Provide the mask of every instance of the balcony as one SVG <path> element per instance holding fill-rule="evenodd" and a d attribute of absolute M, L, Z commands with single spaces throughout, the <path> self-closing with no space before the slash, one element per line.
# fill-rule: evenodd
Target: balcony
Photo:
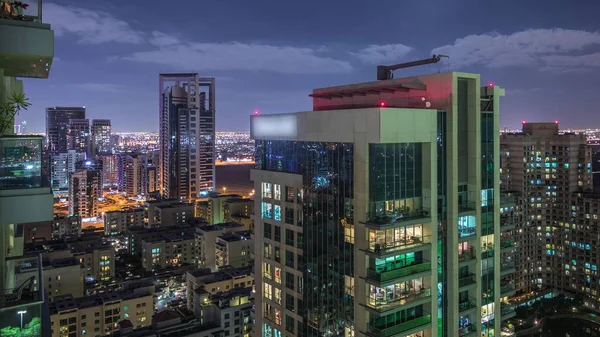
<path fill-rule="evenodd" d="M 393 269 L 386 267 L 382 269 L 375 270 L 371 268 L 367 269 L 367 279 L 370 280 L 381 283 L 383 283 L 395 280 L 416 274 L 429 271 L 431 270 L 431 262 L 425 261 L 419 264 L 412 265 L 400 268 Z"/>
<path fill-rule="evenodd" d="M 470 273 L 470 274 L 462 276 L 459 279 L 459 288 L 465 288 L 469 286 L 477 284 L 476 283 L 476 275 L 472 273 Z"/>
<path fill-rule="evenodd" d="M 376 337 L 389 337 L 394 336 L 401 333 L 405 333 L 411 330 L 416 329 L 426 329 L 431 322 L 431 316 L 432 315 L 428 314 L 405 322 L 393 322 L 385 324 L 368 324 L 368 335 Z"/>
<path fill-rule="evenodd" d="M 28 8 L 23 8 L 8 0 L 0 0 L 0 57 L 5 76 L 17 77 L 48 78 L 49 72 L 54 55 L 54 34 L 49 25 L 42 23 L 42 0 L 21 0 Z"/>
<path fill-rule="evenodd" d="M 473 309 L 477 307 L 477 304 L 475 298 L 469 297 L 468 300 L 464 301 L 459 303 L 459 311 L 461 314 L 469 310 Z"/>
<path fill-rule="evenodd" d="M 501 318 L 503 321 L 514 317 L 516 316 L 515 307 L 512 305 L 501 302 Z"/>
<path fill-rule="evenodd" d="M 514 241 L 512 240 L 501 240 L 500 247 L 501 245 L 501 252 L 505 252 L 509 251 L 515 247 Z"/>
<path fill-rule="evenodd" d="M 476 210 L 476 203 L 471 201 L 463 201 L 458 203 L 458 212 L 460 213 L 464 213 L 475 212 Z"/>
<path fill-rule="evenodd" d="M 500 227 L 501 231 L 505 231 L 514 229 L 516 227 L 515 225 L 514 216 L 510 215 L 501 215 L 500 218 Z"/>
<path fill-rule="evenodd" d="M 431 289 L 422 289 L 419 291 L 414 290 L 404 293 L 399 296 L 393 298 L 385 299 L 384 296 L 369 297 L 368 299 L 367 306 L 368 307 L 375 310 L 380 313 L 408 304 L 414 303 L 421 300 L 431 298 Z"/>
<path fill-rule="evenodd" d="M 477 331 L 477 329 L 476 325 L 472 324 L 467 325 L 459 329 L 458 334 L 459 336 L 464 337 L 471 336 L 475 336 Z"/>
<path fill-rule="evenodd" d="M 1 136 L 0 142 L 0 224 L 41 222 L 53 220 L 53 195 L 48 182 L 48 176 L 42 163 L 42 146 L 43 136 Z M 27 212 L 15 212 L 23 209 L 23 205 L 27 205 Z"/>
<path fill-rule="evenodd" d="M 422 249 L 428 246 L 431 242 L 431 236 L 413 236 L 402 240 L 387 242 L 382 241 L 378 242 L 369 242 L 369 248 L 368 252 L 373 253 L 378 256 L 394 253 L 406 252 L 406 251 Z"/>
<path fill-rule="evenodd" d="M 501 264 L 501 276 L 505 276 L 512 273 L 515 273 L 516 271 L 514 262 L 505 262 Z"/>
<path fill-rule="evenodd" d="M 367 213 L 367 220 L 365 224 L 367 227 L 375 229 L 383 229 L 392 228 L 414 224 L 419 224 L 432 222 L 429 210 L 423 209 L 417 209 L 413 210 L 408 209 L 404 210 L 400 210 L 393 212 L 387 212 Z"/>
<path fill-rule="evenodd" d="M 458 258 L 459 263 L 462 263 L 470 261 L 474 261 L 476 257 L 474 250 L 472 251 L 464 251 L 461 253 L 459 253 Z"/>
<path fill-rule="evenodd" d="M 514 295 L 516 292 L 516 290 L 514 284 L 511 282 L 507 282 L 509 283 L 502 284 L 500 289 L 501 291 L 501 297 L 505 297 Z"/>

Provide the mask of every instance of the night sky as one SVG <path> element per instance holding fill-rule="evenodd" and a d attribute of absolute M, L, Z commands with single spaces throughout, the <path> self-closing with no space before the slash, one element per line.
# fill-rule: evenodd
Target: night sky
<path fill-rule="evenodd" d="M 354 0 L 139 0 L 59 1 L 44 1 L 44 21 L 50 23 L 55 32 L 55 60 L 48 80 L 25 79 L 25 89 L 33 105 L 18 118 L 28 120 L 32 132 L 44 132 L 44 108 L 51 106 L 87 106 L 88 118 L 110 118 L 115 131 L 156 131 L 158 127 L 158 73 L 163 72 L 199 72 L 203 77 L 216 76 L 217 130 L 222 131 L 247 131 L 250 115 L 256 108 L 265 113 L 311 110 L 309 95 L 311 88 L 374 80 L 376 63 L 390 64 L 430 57 L 432 53 L 448 54 L 451 58 L 440 63 L 396 72 L 395 77 L 452 70 L 482 73 L 482 83 L 494 82 L 506 89 L 506 96 L 501 103 L 501 127 L 518 127 L 521 121 L 561 121 L 561 127 L 600 127 L 600 0 L 516 0 L 494 1 L 470 0 L 407 1 L 393 0 L 362 1 Z"/>

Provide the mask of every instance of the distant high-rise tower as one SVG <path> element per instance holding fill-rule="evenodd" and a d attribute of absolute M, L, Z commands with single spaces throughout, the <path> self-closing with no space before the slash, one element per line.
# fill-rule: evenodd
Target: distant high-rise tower
<path fill-rule="evenodd" d="M 51 177 L 51 186 L 54 191 L 68 191 L 69 185 L 69 175 L 74 172 L 75 172 L 76 168 L 75 164 L 79 161 L 85 159 L 85 154 L 72 150 L 70 150 L 65 153 L 56 154 L 51 157 L 50 167 Z"/>
<path fill-rule="evenodd" d="M 68 149 L 83 153 L 90 154 L 90 127 L 88 119 L 72 119 L 69 121 L 68 144 Z"/>
<path fill-rule="evenodd" d="M 111 124 L 110 120 L 106 119 L 92 119 L 91 134 L 91 154 L 94 155 L 108 154 L 112 153 L 111 138 Z"/>
<path fill-rule="evenodd" d="M 214 142 L 215 136 L 215 78 L 202 78 L 196 73 L 187 73 L 183 74 L 160 74 L 160 87 L 160 193 L 167 198 L 193 199 L 203 196 L 214 190 L 215 182 Z"/>
<path fill-rule="evenodd" d="M 84 169 L 78 169 L 77 171 L 71 174 L 69 188 L 69 215 L 79 215 L 84 218 L 96 217 L 98 214 L 97 203 L 98 191 L 99 187 L 98 172 Z"/>
<path fill-rule="evenodd" d="M 69 123 L 71 119 L 86 119 L 86 112 L 85 107 L 54 107 L 52 108 L 46 108 L 46 144 L 48 151 L 52 154 L 66 153 L 68 149 L 68 143 Z"/>

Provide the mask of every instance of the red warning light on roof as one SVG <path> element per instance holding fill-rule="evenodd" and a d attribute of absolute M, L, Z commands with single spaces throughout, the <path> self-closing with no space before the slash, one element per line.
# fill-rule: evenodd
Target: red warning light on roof
<path fill-rule="evenodd" d="M 386 106 L 386 102 L 385 101 L 381 101 L 380 103 L 380 107 L 385 107 Z"/>
<path fill-rule="evenodd" d="M 557 120 L 554 121 L 556 125 L 557 124 L 560 122 Z"/>
<path fill-rule="evenodd" d="M 254 110 L 254 115 L 259 115 L 260 113 L 260 111 L 258 110 Z"/>
<path fill-rule="evenodd" d="M 524 120 L 522 120 L 522 124 L 525 124 L 527 122 Z"/>
<path fill-rule="evenodd" d="M 489 82 L 488 86 L 493 87 L 494 85 L 494 83 L 493 82 Z"/>

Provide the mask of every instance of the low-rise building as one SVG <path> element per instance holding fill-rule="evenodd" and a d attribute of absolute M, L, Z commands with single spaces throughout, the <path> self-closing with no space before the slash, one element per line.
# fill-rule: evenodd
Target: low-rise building
<path fill-rule="evenodd" d="M 148 242 L 159 238 L 165 235 L 177 235 L 186 236 L 187 234 L 194 235 L 196 228 L 188 225 L 176 225 L 174 226 L 152 228 L 140 227 L 130 227 L 128 233 L 128 253 L 133 256 L 142 257 L 142 243 L 144 240 Z"/>
<path fill-rule="evenodd" d="M 50 303 L 50 314 L 52 333 L 52 337 L 73 336 L 98 336 L 113 335 L 119 331 L 120 326 L 130 326 L 121 322 L 129 321 L 133 329 L 143 328 L 151 325 L 154 308 L 154 302 L 153 293 L 146 288 L 137 289 L 115 292 L 108 292 L 90 296 L 75 298 L 71 295 L 67 295 L 56 297 L 53 303 Z"/>
<path fill-rule="evenodd" d="M 60 257 L 58 258 L 43 256 L 43 264 L 44 290 L 48 301 L 52 301 L 55 297 L 66 294 L 73 294 L 76 296 L 83 296 L 84 292 L 83 269 L 78 260 L 72 257 Z M 33 254 L 27 257 L 22 257 L 17 261 L 13 261 L 15 265 L 15 284 L 22 284 L 32 277 L 37 280 L 39 276 L 38 267 L 38 254 Z M 40 283 L 39 280 L 33 284 Z"/>
<path fill-rule="evenodd" d="M 194 316 L 204 322 L 209 322 L 219 324 L 224 331 L 224 336 L 248 336 L 252 329 L 252 324 L 251 311 L 253 306 L 252 291 L 252 287 L 239 287 L 230 290 L 213 294 L 208 293 L 202 288 L 195 289 L 192 295 L 194 303 Z"/>
<path fill-rule="evenodd" d="M 196 264 L 195 253 L 195 238 L 192 234 L 184 234 L 180 235 L 170 234 L 165 234 L 157 238 L 151 239 L 146 239 L 142 241 L 142 265 L 146 271 L 154 271 L 164 268 L 176 266 L 184 264 Z"/>
<path fill-rule="evenodd" d="M 81 243 L 79 242 L 70 244 L 71 250 L 73 254 L 80 262 L 84 268 L 84 276 L 88 279 L 108 281 L 115 276 L 115 250 L 111 245 L 97 241 L 95 242 L 87 242 Z"/>
<path fill-rule="evenodd" d="M 188 271 L 185 277 L 187 294 L 191 294 L 199 289 L 204 289 L 204 291 L 210 294 L 216 294 L 220 292 L 224 292 L 236 288 L 243 288 L 252 287 L 254 280 L 252 274 L 252 266 L 236 268 L 225 268 L 217 272 L 213 272 L 208 268 L 197 269 L 192 271 Z M 195 311 L 194 298 L 193 296 L 188 296 L 187 301 L 187 306 L 190 311 Z"/>
<path fill-rule="evenodd" d="M 217 238 L 225 233 L 239 231 L 244 229 L 242 225 L 235 223 L 219 223 L 221 224 L 198 227 L 196 229 L 196 244 L 198 260 L 198 266 L 201 267 L 209 268 L 214 271 L 217 271 L 216 258 L 216 244 Z"/>
<path fill-rule="evenodd" d="M 226 233 L 216 238 L 215 249 L 215 259 L 216 267 L 219 268 L 226 266 L 239 267 L 244 267 L 250 265 L 252 260 L 251 257 L 251 253 L 254 249 L 253 245 L 253 241 L 251 238 L 251 231 L 244 230 L 230 233 Z"/>
<path fill-rule="evenodd" d="M 145 210 L 140 207 L 136 208 L 126 208 L 116 211 L 111 211 L 103 214 L 104 226 L 105 235 L 112 235 L 127 234 L 130 227 L 143 227 L 145 224 Z"/>
<path fill-rule="evenodd" d="M 171 204 L 156 206 L 155 209 L 155 224 L 158 224 L 160 226 L 169 226 L 179 224 L 184 224 L 195 216 L 195 211 L 194 204 L 190 203 L 171 203 Z"/>
<path fill-rule="evenodd" d="M 77 238 L 81 233 L 81 216 L 77 215 L 62 215 L 54 214 L 54 220 L 52 226 L 52 239 Z"/>

